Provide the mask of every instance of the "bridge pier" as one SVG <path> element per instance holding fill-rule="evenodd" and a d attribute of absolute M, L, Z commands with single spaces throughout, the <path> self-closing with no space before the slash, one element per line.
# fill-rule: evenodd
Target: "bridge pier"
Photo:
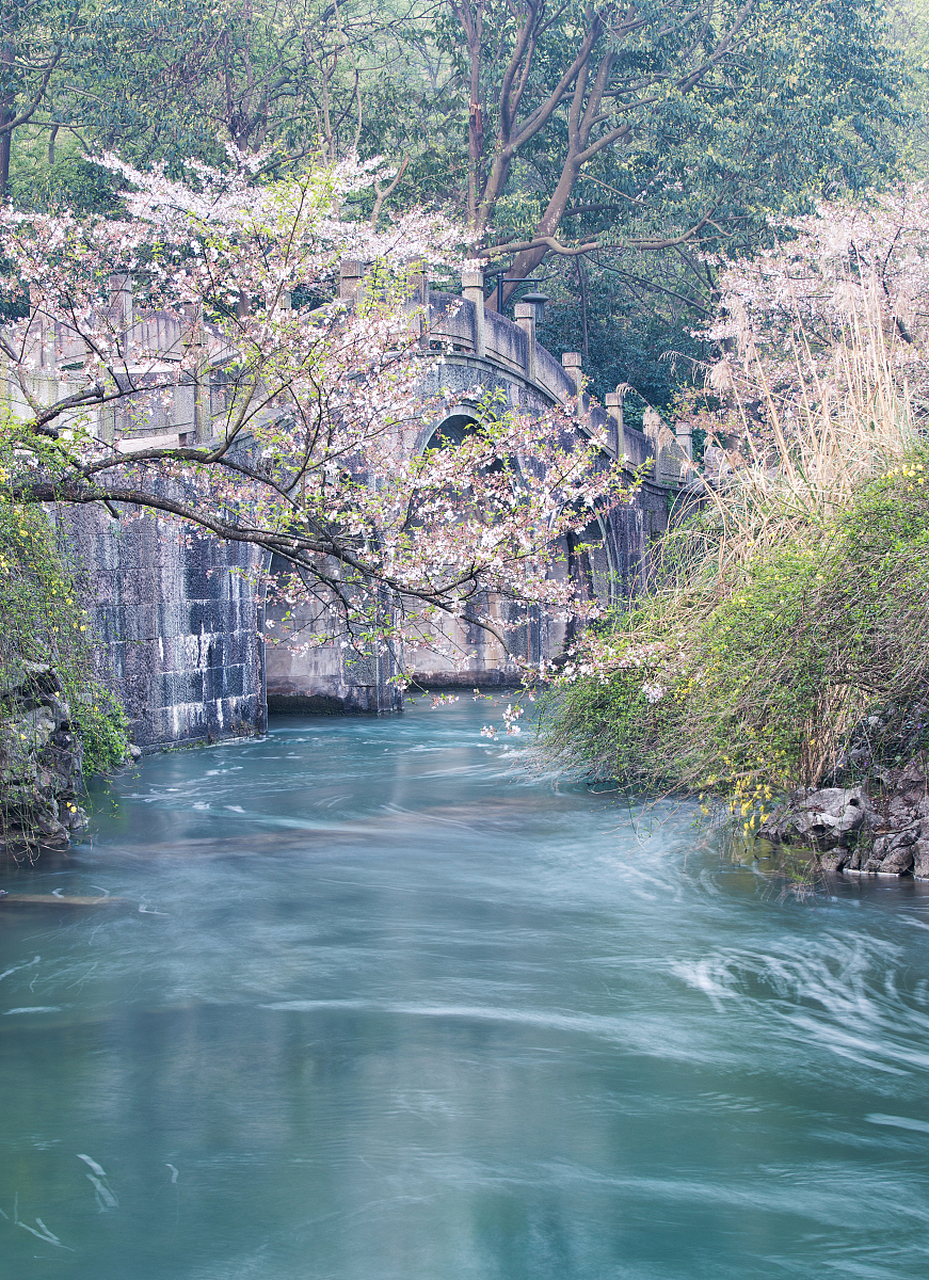
<path fill-rule="evenodd" d="M 267 719 L 264 684 L 264 647 L 260 632 L 260 601 L 254 587 L 261 566 L 258 550 L 242 543 L 223 543 L 152 515 L 114 507 L 120 518 L 116 520 L 100 506 L 57 510 L 57 526 L 84 581 L 100 677 L 118 695 L 128 714 L 132 741 L 144 750 L 264 733 Z"/>

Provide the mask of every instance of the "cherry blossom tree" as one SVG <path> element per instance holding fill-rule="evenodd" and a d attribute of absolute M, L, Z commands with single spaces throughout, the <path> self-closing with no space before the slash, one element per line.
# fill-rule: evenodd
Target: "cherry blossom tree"
<path fill-rule="evenodd" d="M 620 468 L 606 466 L 605 442 L 587 437 L 560 411 L 536 417 L 503 410 L 488 399 L 476 428 L 454 447 L 420 448 L 424 428 L 438 413 L 424 393 L 427 372 L 440 355 L 428 333 L 428 311 L 411 299 L 424 272 L 458 269 L 466 251 L 459 228 L 420 210 L 396 218 L 385 232 L 339 216 L 347 194 L 385 178 L 376 164 L 341 163 L 270 183 L 262 177 L 263 157 L 234 153 L 228 174 L 192 163 L 187 183 L 132 168 L 110 156 L 102 162 L 126 184 L 124 219 L 31 216 L 0 210 L 0 250 L 6 263 L 0 343 L 11 411 L 6 422 L 11 494 L 18 503 L 104 504 L 116 519 L 144 509 L 280 557 L 292 569 L 286 592 L 311 594 L 328 616 L 327 638 L 342 632 L 375 644 L 414 627 L 422 638 L 444 615 L 501 632 L 500 613 L 488 607 L 490 596 L 579 617 L 595 607 L 552 564 L 558 537 L 586 526 L 593 511 L 629 498 Z M 362 289 L 352 299 L 338 298 L 339 263 L 347 258 L 367 263 Z"/>
<path fill-rule="evenodd" d="M 929 387 L 924 352 L 929 330 L 929 193 L 922 183 L 905 184 L 862 201 L 821 203 L 814 214 L 776 224 L 777 244 L 751 259 L 719 264 L 719 311 L 703 335 L 717 343 L 722 356 L 709 375 L 714 388 L 740 402 L 765 401 L 782 416 L 819 402 L 852 374 L 848 361 L 867 352 L 871 366 L 860 371 L 864 396 L 867 384 L 882 381 L 904 391 L 920 419 L 929 409 Z"/>

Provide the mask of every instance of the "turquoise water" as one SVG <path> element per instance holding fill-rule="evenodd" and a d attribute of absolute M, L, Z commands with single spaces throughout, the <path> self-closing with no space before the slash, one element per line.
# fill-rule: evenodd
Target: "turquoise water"
<path fill-rule="evenodd" d="M 147 759 L 98 796 L 97 836 L 66 864 L 0 874 L 10 893 L 112 894 L 125 901 L 89 912 L 5 907 L 0 913 L 0 1276 L 21 1280 L 663 1280 L 763 1277 L 924 1277 L 929 1269 L 929 901 L 924 886 L 884 881 L 839 883 L 799 901 L 750 868 L 735 868 L 699 845 L 686 812 L 669 813 L 663 826 L 580 788 L 526 781 L 513 771 L 512 740 L 481 739 L 480 726 L 499 712 L 469 700 L 435 710 L 422 703 L 399 718 L 280 720 L 267 741 Z"/>

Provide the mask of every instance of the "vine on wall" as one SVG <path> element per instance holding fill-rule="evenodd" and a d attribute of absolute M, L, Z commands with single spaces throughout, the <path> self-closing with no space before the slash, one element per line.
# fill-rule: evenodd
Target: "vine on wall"
<path fill-rule="evenodd" d="M 53 514 L 41 507 L 14 502 L 9 485 L 17 436 L 16 423 L 0 423 L 0 846 L 14 853 L 67 843 L 69 833 L 81 830 L 85 820 L 78 801 L 82 776 L 112 768 L 126 758 L 128 742 L 126 715 L 95 669 L 90 619 L 82 604 L 79 574 L 56 542 Z"/>

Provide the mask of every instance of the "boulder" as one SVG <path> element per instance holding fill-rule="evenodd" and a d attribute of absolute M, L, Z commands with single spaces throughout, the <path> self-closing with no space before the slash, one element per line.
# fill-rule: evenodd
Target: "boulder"
<path fill-rule="evenodd" d="M 912 869 L 914 876 L 921 879 L 929 879 L 929 840 L 919 839 L 910 849 L 914 859 Z"/>
<path fill-rule="evenodd" d="M 786 829 L 795 839 L 826 849 L 852 843 L 852 838 L 865 824 L 868 812 L 867 798 L 861 786 L 849 789 L 837 788 L 823 788 L 809 794 L 788 818 Z"/>
<path fill-rule="evenodd" d="M 898 847 L 882 860 L 879 867 L 880 873 L 901 875 L 910 872 L 914 865 L 913 845 L 908 845 L 904 847 Z"/>
<path fill-rule="evenodd" d="M 834 874 L 843 870 L 853 858 L 855 851 L 847 847 L 838 846 L 834 849 L 821 854 L 818 859 L 818 865 L 822 871 Z"/>
<path fill-rule="evenodd" d="M 904 766 L 899 775 L 898 786 L 903 790 L 911 790 L 918 789 L 925 795 L 927 787 L 927 780 L 925 763 L 919 756 L 915 756 Z"/>
<path fill-rule="evenodd" d="M 902 830 L 879 835 L 874 841 L 872 853 L 876 858 L 883 859 L 893 852 L 914 845 L 919 837 L 919 828 L 915 824 Z"/>
<path fill-rule="evenodd" d="M 907 825 L 913 821 L 913 807 L 903 795 L 898 793 L 893 795 L 886 805 L 886 817 L 888 825 L 896 828 Z"/>

